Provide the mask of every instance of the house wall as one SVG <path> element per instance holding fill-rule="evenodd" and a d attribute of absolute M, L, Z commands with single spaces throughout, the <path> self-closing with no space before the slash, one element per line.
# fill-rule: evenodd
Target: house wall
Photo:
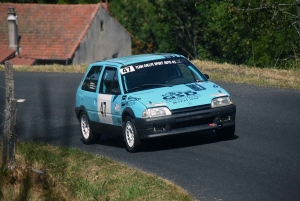
<path fill-rule="evenodd" d="M 131 37 L 127 31 L 120 25 L 118 21 L 109 15 L 106 10 L 101 7 L 96 15 L 94 20 L 90 28 L 87 32 L 82 41 L 79 45 L 74 55 L 73 60 L 73 64 L 81 64 L 85 63 L 88 64 L 93 62 L 111 58 L 115 57 L 119 57 L 131 55 Z M 103 22 L 102 29 L 101 28 L 101 22 Z"/>

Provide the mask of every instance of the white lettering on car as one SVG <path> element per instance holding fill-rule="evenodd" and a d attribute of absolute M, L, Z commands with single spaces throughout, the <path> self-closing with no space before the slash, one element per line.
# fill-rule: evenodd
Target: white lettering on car
<path fill-rule="evenodd" d="M 130 72 L 134 72 L 135 70 L 136 69 L 132 66 L 127 66 L 122 68 L 121 67 L 120 72 L 122 75 Z"/>

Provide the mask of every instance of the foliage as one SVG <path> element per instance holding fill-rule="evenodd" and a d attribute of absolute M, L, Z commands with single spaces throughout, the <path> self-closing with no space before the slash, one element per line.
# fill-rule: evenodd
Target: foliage
<path fill-rule="evenodd" d="M 112 14 L 134 35 L 133 42 L 133 53 L 162 52 L 174 52 L 182 54 L 191 59 L 208 59 L 220 62 L 227 62 L 231 63 L 262 67 L 276 67 L 287 68 L 295 66 L 299 62 L 300 50 L 300 46 L 299 37 L 295 26 L 297 11 L 293 0 L 284 1 L 282 0 L 277 1 L 269 0 L 262 1 L 256 0 L 252 1 L 246 0 L 239 1 L 233 0 L 220 0 L 216 1 L 210 0 L 203 1 L 199 0 L 155 0 L 151 1 L 147 0 L 140 1 L 134 0 L 124 0 L 114 1 L 111 2 Z"/>
<path fill-rule="evenodd" d="M 208 26 L 207 35 L 208 40 L 205 42 L 212 48 L 209 52 L 213 52 L 214 60 L 224 61 L 233 63 L 264 67 L 285 66 L 290 65 L 291 60 L 297 60 L 299 56 L 294 55 L 296 52 L 300 53 L 300 45 L 298 36 L 294 28 L 290 26 L 290 14 L 293 11 L 292 6 L 284 10 L 274 7 L 275 3 L 270 2 L 263 4 L 260 2 L 248 4 L 248 1 L 236 1 L 239 3 L 232 1 L 215 4 L 210 11 L 210 16 L 211 20 Z"/>
<path fill-rule="evenodd" d="M 133 36 L 133 54 L 141 53 L 164 52 L 172 52 L 175 50 L 172 42 L 172 38 L 169 37 L 169 25 L 166 16 L 167 10 L 163 6 L 163 1 L 156 1 L 142 0 L 138 1 L 134 0 L 123 0 L 119 1 L 112 1 L 110 6 L 111 12 L 118 20 Z"/>

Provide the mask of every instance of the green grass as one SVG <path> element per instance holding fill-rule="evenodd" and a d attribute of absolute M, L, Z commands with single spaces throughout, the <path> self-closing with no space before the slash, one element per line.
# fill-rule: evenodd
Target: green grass
<path fill-rule="evenodd" d="M 45 144 L 29 142 L 18 143 L 18 149 L 16 157 L 16 169 L 0 173 L 0 200 L 98 200 L 142 200 L 195 200 L 189 194 L 182 189 L 171 182 L 154 175 L 132 168 L 120 163 L 101 156 L 94 155 L 72 148 L 56 147 Z M 42 170 L 45 174 L 40 174 L 33 171 L 32 170 Z"/>

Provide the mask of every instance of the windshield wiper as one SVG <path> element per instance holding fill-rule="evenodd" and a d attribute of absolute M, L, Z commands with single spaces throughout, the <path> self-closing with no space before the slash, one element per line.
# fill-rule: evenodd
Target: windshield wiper
<path fill-rule="evenodd" d="M 127 90 L 127 92 L 131 92 L 136 91 L 143 89 L 158 87 L 171 87 L 174 85 L 170 84 L 145 84 L 135 87 L 132 88 Z"/>

